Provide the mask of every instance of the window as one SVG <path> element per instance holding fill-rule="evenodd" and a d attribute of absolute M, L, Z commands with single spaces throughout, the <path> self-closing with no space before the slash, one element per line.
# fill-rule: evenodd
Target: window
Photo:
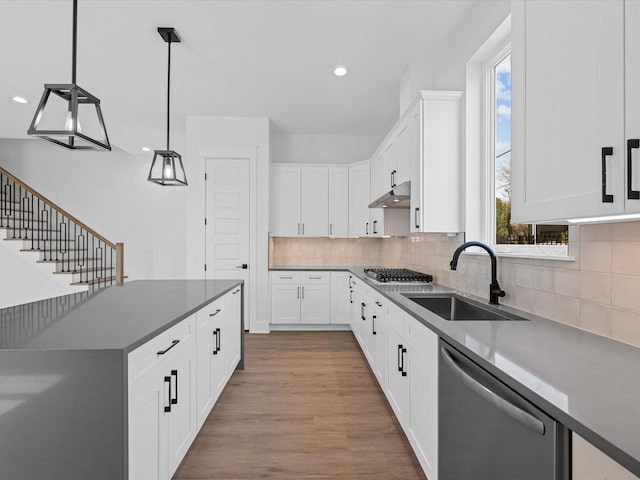
<path fill-rule="evenodd" d="M 568 227 L 563 225 L 520 224 L 511 222 L 511 48 L 510 44 L 511 20 L 509 15 L 467 63 L 466 100 L 466 240 L 480 240 L 492 245 L 498 255 L 532 256 L 567 260 Z"/>

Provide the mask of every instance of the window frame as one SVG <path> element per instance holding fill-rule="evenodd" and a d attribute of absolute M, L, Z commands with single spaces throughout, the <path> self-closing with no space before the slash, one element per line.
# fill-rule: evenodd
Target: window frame
<path fill-rule="evenodd" d="M 511 18 L 509 15 L 496 30 L 478 50 L 467 63 L 466 82 L 466 182 L 467 186 L 466 213 L 466 239 L 483 241 L 492 247 L 498 256 L 570 261 L 575 259 L 568 255 L 568 245 L 518 245 L 496 244 L 495 172 L 495 83 L 494 78 L 495 67 L 512 51 L 511 42 Z M 470 254 L 480 253 L 468 248 Z"/>

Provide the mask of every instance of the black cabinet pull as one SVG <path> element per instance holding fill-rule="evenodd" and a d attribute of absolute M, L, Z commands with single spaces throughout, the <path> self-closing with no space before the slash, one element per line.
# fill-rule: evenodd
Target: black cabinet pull
<path fill-rule="evenodd" d="M 216 309 L 216 311 L 208 316 L 213 317 L 215 316 L 221 312 L 221 309 Z"/>
<path fill-rule="evenodd" d="M 395 179 L 395 175 L 397 171 L 395 170 L 394 169 L 391 173 L 391 188 L 395 188 L 396 186 Z"/>
<path fill-rule="evenodd" d="M 349 294 L 350 299 L 350 303 L 353 304 L 353 290 L 350 289 Z"/>
<path fill-rule="evenodd" d="M 401 358 L 403 346 L 400 343 L 398 346 L 397 357 L 398 355 L 397 361 L 398 371 L 401 372 L 403 371 L 403 367 L 401 365 Z"/>
<path fill-rule="evenodd" d="M 420 228 L 418 217 L 419 209 L 420 211 L 419 207 L 416 207 L 415 209 L 414 216 L 415 224 L 415 228 Z"/>
<path fill-rule="evenodd" d="M 178 371 L 176 370 L 171 370 L 171 376 L 175 376 L 175 398 L 171 398 L 171 404 L 175 404 L 174 405 L 178 403 Z"/>
<path fill-rule="evenodd" d="M 213 355 L 217 355 L 220 350 L 221 350 L 220 345 L 220 338 L 221 332 L 220 328 L 217 328 L 212 332 L 215 338 L 215 342 L 214 346 Z"/>
<path fill-rule="evenodd" d="M 216 328 L 217 333 L 216 340 L 216 346 L 217 352 L 220 352 L 221 350 L 221 330 L 220 328 Z"/>
<path fill-rule="evenodd" d="M 606 161 L 606 157 L 613 155 L 613 147 L 602 147 L 601 153 L 602 165 L 602 203 L 613 203 L 614 199 L 614 195 L 606 193 L 606 180 L 607 176 Z"/>
<path fill-rule="evenodd" d="M 361 317 L 363 321 L 366 320 L 365 313 L 364 308 L 365 310 L 366 305 L 363 301 L 361 304 Z"/>
<path fill-rule="evenodd" d="M 240 289 L 237 290 L 232 292 L 233 295 L 234 293 L 234 295 L 240 292 Z"/>
<path fill-rule="evenodd" d="M 369 235 L 369 222 L 366 222 L 366 235 Z"/>
<path fill-rule="evenodd" d="M 377 224 L 378 222 L 379 221 L 375 220 L 373 222 L 373 234 L 377 234 L 378 233 L 377 228 Z"/>
<path fill-rule="evenodd" d="M 372 318 L 372 334 L 374 335 L 378 334 L 377 333 L 375 329 L 375 325 L 376 315 L 373 315 Z"/>
<path fill-rule="evenodd" d="M 168 398 L 168 407 L 166 404 L 164 407 L 164 412 L 167 413 L 171 412 L 171 399 L 172 395 L 171 386 L 171 377 L 169 376 L 165 376 L 164 379 L 164 383 L 168 383 L 169 387 Z"/>
<path fill-rule="evenodd" d="M 640 199 L 640 191 L 632 189 L 632 174 L 633 170 L 632 161 L 632 150 L 640 148 L 640 139 L 628 139 L 627 142 L 627 198 L 630 199 L 636 200 Z"/>
<path fill-rule="evenodd" d="M 171 345 L 167 348 L 164 350 L 159 351 L 158 350 L 157 355 L 163 355 L 165 354 L 179 343 L 179 340 L 173 340 Z"/>
<path fill-rule="evenodd" d="M 402 376 L 407 376 L 407 372 L 404 369 L 404 355 L 407 351 L 407 349 L 402 347 L 402 344 L 401 347 L 401 366 L 400 370 L 402 374 Z"/>

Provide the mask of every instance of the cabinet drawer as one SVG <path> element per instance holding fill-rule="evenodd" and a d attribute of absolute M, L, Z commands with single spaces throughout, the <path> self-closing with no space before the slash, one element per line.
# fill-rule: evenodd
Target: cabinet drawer
<path fill-rule="evenodd" d="M 197 324 L 198 328 L 206 324 L 212 318 L 222 314 L 222 313 L 225 308 L 225 300 L 228 294 L 227 294 L 204 307 L 196 313 L 197 320 Z"/>
<path fill-rule="evenodd" d="M 188 341 L 194 332 L 195 315 L 192 315 L 142 345 L 130 353 L 128 357 L 128 361 L 129 383 L 134 382 L 139 377 L 165 359 L 172 352 L 166 350 L 177 340 L 179 343 Z M 162 355 L 157 354 L 161 351 L 167 351 L 167 353 Z"/>
<path fill-rule="evenodd" d="M 301 283 L 308 284 L 328 284 L 329 282 L 330 276 L 329 272 L 302 272 L 301 277 Z"/>
<path fill-rule="evenodd" d="M 409 334 L 408 321 L 408 315 L 401 309 L 390 302 L 385 302 L 385 318 L 386 324 L 395 330 L 400 335 L 405 337 Z"/>
<path fill-rule="evenodd" d="M 424 325 L 418 320 L 407 314 L 408 318 L 408 322 L 409 334 L 412 342 L 421 349 L 430 355 L 436 355 L 438 336 L 434 332 Z"/>
<path fill-rule="evenodd" d="M 279 271 L 281 272 L 272 272 L 271 278 L 273 283 L 284 284 L 299 284 L 301 276 L 300 272 L 293 271 L 287 272 Z"/>

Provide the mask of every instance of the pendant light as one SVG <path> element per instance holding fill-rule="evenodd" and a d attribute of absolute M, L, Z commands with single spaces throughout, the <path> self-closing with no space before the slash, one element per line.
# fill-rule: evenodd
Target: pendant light
<path fill-rule="evenodd" d="M 154 150 L 154 156 L 147 180 L 165 186 L 187 186 L 187 180 L 182 161 L 181 155 L 170 149 L 170 84 L 171 62 L 171 43 L 180 43 L 180 38 L 174 28 L 170 27 L 159 27 L 158 32 L 162 38 L 168 45 L 168 64 L 167 87 L 167 142 L 165 150 Z"/>
<path fill-rule="evenodd" d="M 44 84 L 44 91 L 27 134 L 40 138 L 69 149 L 100 150 L 111 150 L 100 106 L 100 100 L 76 84 L 77 36 L 77 0 L 73 0 L 72 68 L 72 84 Z"/>

